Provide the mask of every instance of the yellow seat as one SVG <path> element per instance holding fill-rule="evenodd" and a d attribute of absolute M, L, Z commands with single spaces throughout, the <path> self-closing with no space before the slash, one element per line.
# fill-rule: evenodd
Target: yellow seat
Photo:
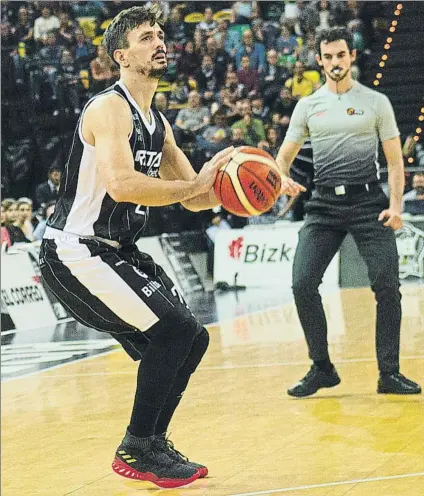
<path fill-rule="evenodd" d="M 171 90 L 171 86 L 168 82 L 164 81 L 160 81 L 158 85 L 157 92 L 170 92 Z"/>
<path fill-rule="evenodd" d="M 215 21 L 224 20 L 231 20 L 231 10 L 227 9 L 216 12 L 213 16 L 213 18 Z"/>
<path fill-rule="evenodd" d="M 80 27 L 83 31 L 85 36 L 90 39 L 93 39 L 95 36 L 95 25 L 94 23 L 95 17 L 79 17 L 78 19 L 78 23 Z"/>
<path fill-rule="evenodd" d="M 93 45 L 97 46 L 101 45 L 103 39 L 103 35 L 99 35 L 101 36 L 96 36 L 92 41 Z"/>
<path fill-rule="evenodd" d="M 184 19 L 184 22 L 189 23 L 199 23 L 203 21 L 204 21 L 204 17 L 203 13 L 197 12 L 192 12 L 194 13 L 187 14 Z"/>
<path fill-rule="evenodd" d="M 103 22 L 100 27 L 102 28 L 100 29 L 106 29 L 112 21 L 112 19 L 108 19 L 104 21 Z"/>

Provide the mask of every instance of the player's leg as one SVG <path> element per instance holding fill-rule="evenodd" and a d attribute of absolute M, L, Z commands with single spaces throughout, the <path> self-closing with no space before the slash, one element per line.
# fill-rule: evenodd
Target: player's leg
<path fill-rule="evenodd" d="M 139 368 L 136 395 L 130 425 L 135 431 L 127 433 L 117 452 L 113 467 L 120 475 L 134 479 L 149 480 L 162 487 L 176 487 L 187 484 L 198 478 L 200 474 L 196 468 L 178 463 L 156 447 L 154 433 L 156 422 L 177 373 L 187 357 L 198 330 L 199 325 L 184 305 L 180 305 L 156 283 L 145 274 L 141 277 L 127 261 L 123 260 L 117 253 L 104 247 L 90 247 L 91 255 L 83 256 L 89 247 L 83 245 L 70 249 L 65 243 L 50 240 L 44 242 L 41 257 L 41 268 L 45 280 L 61 302 L 71 309 L 78 320 L 99 330 L 119 334 L 119 341 L 128 343 L 126 348 L 134 360 L 143 359 Z M 138 337 L 143 334 L 137 329 L 143 330 L 150 327 L 153 321 L 155 332 L 149 338 L 147 347 Z"/>
<path fill-rule="evenodd" d="M 293 270 L 293 292 L 297 310 L 307 343 L 310 357 L 315 363 L 306 376 L 287 392 L 293 396 L 307 396 L 314 393 L 322 387 L 331 387 L 336 385 L 341 381 L 329 359 L 327 337 L 327 324 L 320 294 L 318 289 L 326 270 L 332 259 L 340 247 L 345 236 L 345 232 L 333 227 L 323 224 L 317 216 L 308 216 L 299 233 L 299 239 L 294 259 Z"/>
<path fill-rule="evenodd" d="M 399 374 L 399 359 L 401 316 L 402 312 L 399 276 L 399 268 L 398 255 L 394 231 L 390 228 L 383 226 L 383 223 L 378 221 L 379 212 L 386 207 L 387 199 L 382 191 L 362 205 L 363 214 L 351 226 L 351 231 L 360 253 L 367 265 L 371 288 L 375 295 L 377 304 L 376 333 L 376 349 L 378 365 L 380 373 L 379 392 L 397 392 L 403 394 L 414 394 L 420 392 L 420 387 Z"/>

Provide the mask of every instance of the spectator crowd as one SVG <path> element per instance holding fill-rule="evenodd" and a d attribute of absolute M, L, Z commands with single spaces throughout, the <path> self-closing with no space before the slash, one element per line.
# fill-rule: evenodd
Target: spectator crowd
<path fill-rule="evenodd" d="M 297 100 L 314 92 L 324 81 L 316 60 L 315 36 L 318 31 L 336 25 L 346 25 L 352 33 L 359 60 L 353 70 L 355 78 L 360 79 L 362 64 L 366 56 L 369 34 L 361 12 L 365 2 L 347 1 L 298 1 L 281 2 L 146 2 L 161 4 L 166 16 L 165 29 L 167 47 L 168 69 L 155 95 L 154 104 L 172 124 L 177 143 L 189 157 L 196 170 L 215 153 L 228 146 L 252 145 L 265 150 L 275 157 L 286 133 Z M 1 1 L 2 70 L 2 108 L 11 125 L 2 137 L 2 145 L 16 141 L 14 129 L 18 128 L 19 139 L 33 136 L 45 145 L 46 154 L 40 153 L 39 161 L 48 156 L 48 148 L 61 147 L 60 158 L 30 172 L 16 169 L 2 177 L 3 196 L 27 195 L 19 200 L 5 199 L 2 203 L 2 240 L 9 242 L 37 239 L 49 214 L 54 207 L 61 168 L 65 162 L 75 124 L 84 105 L 91 96 L 114 83 L 120 74 L 100 43 L 109 21 L 121 10 L 144 2 L 114 0 L 109 2 L 97 1 L 65 1 L 39 2 Z M 217 217 L 214 213 L 204 218 L 183 212 L 180 206 L 174 205 L 157 212 L 152 208 L 153 225 L 147 235 L 176 230 L 203 228 Z M 244 222 L 230 216 L 226 219 L 234 227 Z M 30 120 L 31 116 L 44 115 L 44 121 Z M 304 163 L 306 170 L 312 165 L 310 156 Z M 26 174 L 28 181 L 17 182 L 17 178 Z M 12 167 L 17 167 L 18 160 L 11 158 Z M 58 137 L 57 129 L 63 134 Z"/>

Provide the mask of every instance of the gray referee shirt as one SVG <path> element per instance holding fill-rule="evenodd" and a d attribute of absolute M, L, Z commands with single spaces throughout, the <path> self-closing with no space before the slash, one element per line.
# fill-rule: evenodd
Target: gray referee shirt
<path fill-rule="evenodd" d="M 319 185 L 332 186 L 351 184 L 362 184 L 379 180 L 378 139 L 384 141 L 398 136 L 399 132 L 391 103 L 386 96 L 356 82 L 348 92 L 338 95 L 331 92 L 325 85 L 311 95 L 300 99 L 293 112 L 285 140 L 301 144 L 310 136 L 313 152 L 315 176 L 315 183 Z"/>

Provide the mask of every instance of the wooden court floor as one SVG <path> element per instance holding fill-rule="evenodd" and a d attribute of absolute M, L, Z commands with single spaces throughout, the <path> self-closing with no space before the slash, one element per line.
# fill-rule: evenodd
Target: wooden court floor
<path fill-rule="evenodd" d="M 116 447 L 124 433 L 130 413 L 136 376 L 136 365 L 120 351 L 7 382 L 2 384 L 2 496 L 138 496 L 166 494 L 185 496 L 207 496 L 288 494 L 294 496 L 424 496 L 424 395 L 407 397 L 376 395 L 377 374 L 374 350 L 374 324 L 375 308 L 371 292 L 367 289 L 353 289 L 334 293 L 324 298 L 328 318 L 330 351 L 342 379 L 340 386 L 306 399 L 292 399 L 285 394 L 286 389 L 304 375 L 309 366 L 303 337 L 293 304 L 233 319 L 210 326 L 211 344 L 205 358 L 188 388 L 171 426 L 171 436 L 178 450 L 209 467 L 209 477 L 184 488 L 164 491 L 149 483 L 129 481 L 114 474 L 110 467 Z M 424 286 L 407 285 L 402 287 L 404 312 L 401 353 L 401 371 L 424 385 Z"/>

